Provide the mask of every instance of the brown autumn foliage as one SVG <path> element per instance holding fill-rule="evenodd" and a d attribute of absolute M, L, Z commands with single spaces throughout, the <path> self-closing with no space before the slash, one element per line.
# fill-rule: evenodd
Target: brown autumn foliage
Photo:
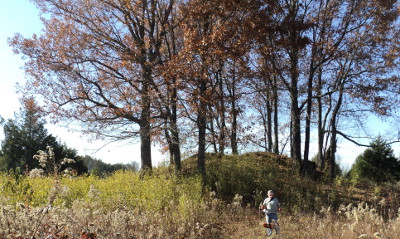
<path fill-rule="evenodd" d="M 46 105 L 46 111 L 50 113 L 58 120 L 77 120 L 85 123 L 85 131 L 96 134 L 101 137 L 111 137 L 118 140 L 140 137 L 141 145 L 141 161 L 143 166 L 151 169 L 151 124 L 155 116 L 152 103 L 157 94 L 157 68 L 162 64 L 165 45 L 164 38 L 168 33 L 169 29 L 165 27 L 175 7 L 175 1 L 72 1 L 49 1 L 35 1 L 45 15 L 43 19 L 45 27 L 44 33 L 39 36 L 34 35 L 30 40 L 17 35 L 10 41 L 16 52 L 20 52 L 29 58 L 25 66 L 26 71 L 31 77 L 26 87 L 27 92 L 40 94 Z"/>
<path fill-rule="evenodd" d="M 390 116 L 393 104 L 398 102 L 399 87 L 397 78 L 398 44 L 396 36 L 398 31 L 398 7 L 396 1 L 329 0 L 314 1 L 250 0 L 221 1 L 123 0 L 79 1 L 35 0 L 35 4 L 41 9 L 45 29 L 41 34 L 26 38 L 18 34 L 10 40 L 10 45 L 26 58 L 25 72 L 31 77 L 23 90 L 26 95 L 37 94 L 43 99 L 45 111 L 51 114 L 55 121 L 80 121 L 85 132 L 114 140 L 141 140 L 141 162 L 144 168 L 152 168 L 151 143 L 162 144 L 170 156 L 170 164 L 180 171 L 181 151 L 197 153 L 199 170 L 205 172 L 205 151 L 224 153 L 263 147 L 267 151 L 288 152 L 297 164 L 300 172 L 305 173 L 302 166 L 310 159 L 310 137 L 313 127 L 318 131 L 318 157 L 322 168 L 336 163 L 337 140 L 339 136 L 357 143 L 340 123 L 346 121 L 352 123 L 361 121 L 362 112 L 368 111 Z M 331 176 L 335 176 L 332 166 Z"/>

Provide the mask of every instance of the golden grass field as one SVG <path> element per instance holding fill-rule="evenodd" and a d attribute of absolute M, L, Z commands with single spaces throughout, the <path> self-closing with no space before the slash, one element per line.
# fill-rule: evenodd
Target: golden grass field
<path fill-rule="evenodd" d="M 207 174 L 205 180 L 195 173 L 196 159 L 188 159 L 183 162 L 184 170 L 180 176 L 176 176 L 173 170 L 166 167 L 157 168 L 150 174 L 128 171 L 119 171 L 104 178 L 88 175 L 76 177 L 52 175 L 45 177 L 34 177 L 24 176 L 18 173 L 0 173 L 0 238 L 21 239 L 52 239 L 95 238 L 112 239 L 116 238 L 155 239 L 219 239 L 249 239 L 266 238 L 266 232 L 262 225 L 265 216 L 257 209 L 267 189 L 275 188 L 284 212 L 279 213 L 280 235 L 273 234 L 270 238 L 294 239 L 329 239 L 378 238 L 393 239 L 400 238 L 399 192 L 397 184 L 387 185 L 367 185 L 352 181 L 344 177 L 340 177 L 333 181 L 297 176 L 291 172 L 290 160 L 265 153 L 255 153 L 236 156 L 212 157 L 207 160 Z"/>
<path fill-rule="evenodd" d="M 156 238 L 234 238 L 242 239 L 249 238 L 266 238 L 265 230 L 262 226 L 264 216 L 253 206 L 243 204 L 243 198 L 237 195 L 229 204 L 217 198 L 214 192 L 204 192 L 208 195 L 202 195 L 201 181 L 197 177 L 181 179 L 173 176 L 153 175 L 142 179 L 137 172 L 118 172 L 104 179 L 94 177 L 60 178 L 56 180 L 52 178 L 34 178 L 22 177 L 16 179 L 9 175 L 2 174 L 1 187 L 0 238 L 141 238 L 145 239 Z M 342 205 L 335 212 L 328 207 L 313 213 L 287 212 L 283 204 L 284 211 L 280 214 L 280 234 L 271 236 L 270 238 L 336 239 L 341 238 L 400 238 L 400 218 L 396 216 L 386 220 L 379 216 L 379 212 L 365 203 Z"/>

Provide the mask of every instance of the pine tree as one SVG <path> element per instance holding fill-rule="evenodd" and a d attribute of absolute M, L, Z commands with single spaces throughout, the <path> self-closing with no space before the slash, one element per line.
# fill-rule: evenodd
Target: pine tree
<path fill-rule="evenodd" d="M 5 137 L 1 144 L 2 148 L 1 147 L 0 170 L 20 169 L 20 171 L 29 171 L 35 168 L 39 168 L 39 162 L 32 157 L 40 150 L 45 150 L 49 146 L 54 149 L 55 158 L 58 160 L 62 160 L 65 158 L 75 159 L 75 163 L 67 166 L 76 170 L 78 174 L 87 172 L 87 167 L 83 164 L 82 160 L 77 160 L 78 156 L 76 150 L 68 148 L 66 145 L 59 143 L 53 135 L 49 134 L 45 126 L 46 122 L 42 114 L 35 101 L 31 98 L 24 101 L 24 106 L 20 111 L 20 113 L 16 114 L 14 119 L 9 119 L 4 125 L 3 129 Z"/>
<path fill-rule="evenodd" d="M 38 167 L 38 163 L 33 158 L 37 151 L 41 149 L 45 149 L 50 142 L 54 141 L 54 137 L 48 133 L 44 126 L 46 122 L 40 114 L 33 101 L 28 101 L 18 114 L 15 114 L 15 119 L 8 119 L 4 125 L 3 129 L 5 137 L 1 144 L 2 148 L 2 164 L 5 169 L 15 169 L 19 167 L 23 170 L 29 170 L 33 168 Z"/>
<path fill-rule="evenodd" d="M 359 155 L 356 160 L 351 170 L 350 174 L 353 178 L 358 179 L 368 179 L 375 182 L 379 183 L 391 181 L 398 180 L 400 179 L 400 161 L 394 155 L 393 149 L 380 137 L 379 137 L 370 143 L 370 148 L 366 149 L 363 154 Z"/>

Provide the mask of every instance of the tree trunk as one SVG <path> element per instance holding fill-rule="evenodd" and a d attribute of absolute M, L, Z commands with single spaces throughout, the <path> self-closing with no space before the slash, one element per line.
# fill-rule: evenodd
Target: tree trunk
<path fill-rule="evenodd" d="M 237 131 L 237 121 L 238 111 L 236 107 L 236 96 L 235 79 L 236 81 L 235 71 L 232 78 L 231 96 L 230 94 L 230 97 L 231 101 L 232 121 L 231 138 L 231 142 L 232 154 L 233 154 L 237 155 L 238 153 Z"/>
<path fill-rule="evenodd" d="M 176 171 L 181 171 L 181 159 L 180 144 L 179 131 L 177 121 L 177 93 L 176 84 L 176 80 L 174 77 L 173 82 L 173 87 L 171 101 L 172 114 L 171 115 L 171 120 L 170 125 L 171 123 L 171 130 L 172 140 L 171 144 L 172 148 L 175 168 Z"/>
<path fill-rule="evenodd" d="M 268 93 L 268 99 L 266 104 L 267 112 L 267 140 L 268 142 L 266 146 L 267 146 L 267 152 L 272 152 L 272 117 L 272 112 L 271 105 L 269 99 L 270 98 Z"/>
<path fill-rule="evenodd" d="M 309 79 L 308 77 L 307 102 L 306 114 L 305 131 L 304 151 L 303 161 L 309 161 L 309 153 L 310 139 L 311 123 L 312 105 L 313 77 L 314 79 L 313 68 L 313 63 L 311 63 L 310 72 Z"/>
<path fill-rule="evenodd" d="M 235 102 L 233 100 L 232 105 L 232 114 L 233 112 L 232 125 L 231 142 L 232 154 L 238 155 L 238 150 L 237 133 L 237 111 Z"/>
<path fill-rule="evenodd" d="M 290 73 L 290 79 L 289 92 L 291 100 L 291 116 L 292 144 L 291 144 L 293 160 L 299 164 L 299 169 L 300 174 L 303 170 L 301 155 L 301 129 L 300 125 L 301 119 L 300 115 L 301 113 L 300 109 L 298 105 L 298 95 L 299 91 L 298 87 L 299 69 L 298 63 L 299 63 L 300 46 L 299 42 L 300 38 L 300 32 L 292 25 L 289 30 L 289 37 L 290 45 L 289 49 L 290 67 L 289 71 Z M 298 1 L 297 0 L 289 2 L 288 17 L 290 18 L 290 22 L 296 23 L 296 17 L 298 14 Z"/>
<path fill-rule="evenodd" d="M 151 76 L 151 70 L 145 68 L 143 76 L 144 81 L 143 82 L 143 86 L 141 96 L 142 96 L 141 101 L 142 109 L 140 123 L 140 129 L 141 151 L 141 163 L 143 172 L 144 171 L 152 169 L 151 146 L 151 136 L 150 113 L 150 109 L 149 84 Z"/>
<path fill-rule="evenodd" d="M 278 116 L 278 97 L 277 86 L 277 82 L 276 77 L 274 77 L 273 86 L 273 93 L 274 119 L 274 140 L 273 151 L 275 154 L 279 154 L 279 144 L 278 140 L 279 138 L 278 131 L 279 127 Z"/>
<path fill-rule="evenodd" d="M 181 162 L 180 141 L 179 132 L 177 120 L 178 117 L 177 112 L 177 82 L 176 77 L 172 77 L 172 84 L 168 85 L 168 90 L 171 95 L 169 104 L 171 108 L 170 107 L 170 111 L 169 117 L 171 135 L 169 147 L 170 147 L 171 164 L 174 164 L 176 173 L 177 172 L 181 171 Z M 168 26 L 170 30 L 164 30 L 170 32 L 170 38 L 165 37 L 165 41 L 168 51 L 169 58 L 171 59 L 178 54 L 176 37 L 175 36 L 175 28 L 174 17 L 172 17 Z M 170 4 L 174 4 L 171 1 Z"/>
<path fill-rule="evenodd" d="M 198 138 L 199 143 L 198 150 L 198 169 L 200 173 L 204 176 L 205 174 L 205 150 L 206 146 L 205 142 L 206 126 L 206 103 L 204 97 L 205 94 L 207 89 L 205 80 L 201 78 L 200 83 L 199 90 L 199 102 L 198 117 L 198 121 L 197 119 L 199 134 L 198 133 L 199 140 Z"/>
<path fill-rule="evenodd" d="M 292 151 L 292 157 L 295 162 L 299 165 L 299 170 L 300 174 L 303 171 L 301 155 L 301 141 L 300 114 L 300 110 L 298 104 L 298 85 L 297 87 L 298 81 L 298 50 L 295 46 L 291 56 L 291 68 L 290 70 L 291 74 L 291 78 L 290 91 L 289 89 L 291 100 L 291 119 L 292 141 L 291 147 Z"/>
<path fill-rule="evenodd" d="M 152 168 L 151 149 L 151 145 L 150 124 L 150 104 L 146 103 L 144 106 L 142 113 L 142 117 L 140 125 L 140 129 L 141 151 L 141 160 L 142 170 L 146 171 L 147 170 L 151 170 Z M 148 97 L 143 97 L 143 101 Z"/>
<path fill-rule="evenodd" d="M 226 130 L 225 113 L 226 109 L 225 108 L 225 100 L 224 102 L 225 97 L 224 94 L 223 81 L 221 76 L 222 66 L 218 74 L 216 75 L 218 76 L 217 79 L 219 83 L 220 106 L 219 112 L 220 124 L 221 125 L 219 141 L 219 152 L 222 154 L 224 154 L 225 150 L 225 136 Z"/>
<path fill-rule="evenodd" d="M 218 120 L 216 116 L 215 118 L 212 118 L 211 119 L 209 123 L 209 127 L 210 133 L 212 137 L 211 139 L 211 143 L 214 149 L 214 153 L 218 153 L 217 142 L 217 137 L 214 127 L 214 119 L 217 121 Z"/>
<path fill-rule="evenodd" d="M 291 110 L 291 117 L 292 123 L 291 121 L 292 129 L 292 144 L 293 160 L 294 160 L 298 163 L 299 167 L 299 172 L 303 172 L 302 168 L 301 149 L 301 141 L 300 120 L 300 112 L 298 106 L 297 92 L 291 92 L 292 101 L 291 104 L 292 109 Z"/>
<path fill-rule="evenodd" d="M 317 91 L 318 97 L 317 97 L 318 117 L 318 156 L 321 170 L 325 169 L 325 158 L 323 154 L 323 148 L 324 132 L 322 118 L 322 113 L 323 115 L 322 108 L 322 91 L 321 93 L 322 87 L 322 69 L 319 69 L 318 74 L 318 87 Z"/>
<path fill-rule="evenodd" d="M 179 132 L 176 124 L 174 124 L 170 127 L 172 127 L 172 143 L 174 162 L 176 172 L 177 171 L 181 171 L 181 158 L 180 145 Z"/>
<path fill-rule="evenodd" d="M 267 153 L 268 151 L 268 133 L 267 120 L 265 115 L 264 114 L 263 109 L 261 106 L 260 109 L 259 109 L 262 121 L 263 131 L 263 140 L 264 142 L 263 147 Z"/>
<path fill-rule="evenodd" d="M 166 103 L 165 107 L 166 115 L 164 120 L 165 128 L 164 128 L 166 140 L 168 144 L 170 159 L 170 166 L 174 165 L 175 169 L 178 173 L 181 169 L 180 142 L 179 136 L 179 132 L 177 124 L 177 96 L 176 81 L 174 77 L 172 84 L 168 84 L 167 89 L 170 95 L 168 103 Z"/>
<path fill-rule="evenodd" d="M 332 113 L 331 124 L 331 132 L 330 149 L 331 149 L 329 153 L 330 153 L 329 157 L 330 161 L 331 171 L 331 177 L 333 180 L 336 176 L 335 168 L 336 164 L 335 156 L 337 147 L 337 141 L 336 134 L 337 136 L 336 121 L 337 117 L 339 113 L 339 111 L 341 107 L 343 95 L 343 85 L 340 85 L 338 100 L 338 101 Z"/>
<path fill-rule="evenodd" d="M 169 127 L 170 127 L 167 121 L 167 119 L 164 123 L 165 127 L 164 132 L 166 140 L 168 145 L 169 151 L 170 160 L 169 162 L 171 166 L 174 165 L 174 154 L 173 150 L 172 139 L 169 132 Z"/>

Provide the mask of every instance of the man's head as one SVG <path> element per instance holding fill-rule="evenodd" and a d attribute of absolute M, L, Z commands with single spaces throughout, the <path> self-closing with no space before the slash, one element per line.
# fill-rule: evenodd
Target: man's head
<path fill-rule="evenodd" d="M 274 196 L 274 191 L 273 190 L 269 190 L 268 192 L 268 196 L 269 198 L 273 198 Z"/>

